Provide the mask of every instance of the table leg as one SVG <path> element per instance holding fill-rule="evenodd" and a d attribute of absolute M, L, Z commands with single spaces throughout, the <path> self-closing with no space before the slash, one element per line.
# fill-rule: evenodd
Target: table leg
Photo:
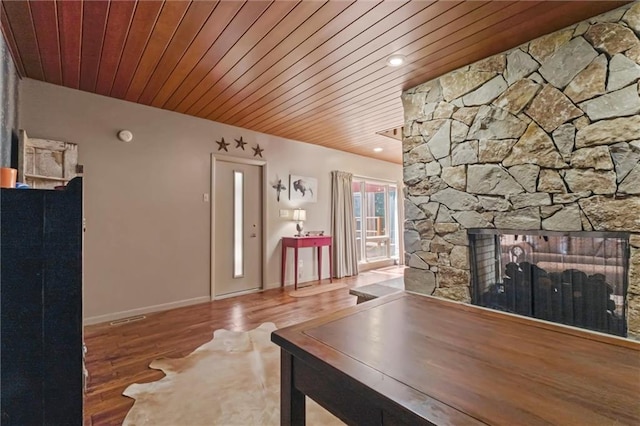
<path fill-rule="evenodd" d="M 294 290 L 297 290 L 298 276 L 298 247 L 294 247 Z"/>
<path fill-rule="evenodd" d="M 319 280 L 320 282 L 322 279 L 322 246 L 318 246 L 317 249 L 318 270 L 318 274 Z"/>
<path fill-rule="evenodd" d="M 330 244 L 328 245 L 329 257 L 329 272 L 330 282 L 332 282 L 333 273 L 332 264 L 332 258 L 333 260 L 332 253 L 332 244 Z"/>
<path fill-rule="evenodd" d="M 281 351 L 281 426 L 297 425 L 304 426 L 306 421 L 305 416 L 305 395 L 299 391 L 294 387 L 293 372 L 293 356 L 282 348 Z"/>
<path fill-rule="evenodd" d="M 286 255 L 287 253 L 285 244 L 282 242 L 281 267 L 281 286 L 284 287 L 285 283 L 286 263 Z"/>

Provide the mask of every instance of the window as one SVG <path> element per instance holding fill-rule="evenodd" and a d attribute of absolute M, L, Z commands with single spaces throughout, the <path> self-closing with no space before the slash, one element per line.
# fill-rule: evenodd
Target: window
<path fill-rule="evenodd" d="M 234 259 L 233 278 L 244 277 L 244 249 L 243 245 L 244 239 L 243 227 L 244 215 L 244 185 L 243 181 L 244 175 L 242 171 L 233 171 L 234 181 L 234 218 L 233 225 Z"/>

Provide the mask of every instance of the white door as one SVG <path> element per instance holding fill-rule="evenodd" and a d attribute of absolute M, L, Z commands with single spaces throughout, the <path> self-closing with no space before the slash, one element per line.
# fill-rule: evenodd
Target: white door
<path fill-rule="evenodd" d="M 212 291 L 215 297 L 225 296 L 262 289 L 263 235 L 263 195 L 263 166 L 252 162 L 236 162 L 232 160 L 213 158 L 213 204 L 212 208 L 214 229 L 212 247 L 213 251 Z"/>

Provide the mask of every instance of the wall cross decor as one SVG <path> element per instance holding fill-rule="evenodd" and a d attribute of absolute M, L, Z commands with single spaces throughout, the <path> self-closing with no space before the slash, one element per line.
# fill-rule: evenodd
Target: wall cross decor
<path fill-rule="evenodd" d="M 280 192 L 286 190 L 286 186 L 283 185 L 281 179 L 277 179 L 277 182 L 271 186 L 276 190 L 277 194 L 277 202 L 281 201 L 280 200 Z"/>

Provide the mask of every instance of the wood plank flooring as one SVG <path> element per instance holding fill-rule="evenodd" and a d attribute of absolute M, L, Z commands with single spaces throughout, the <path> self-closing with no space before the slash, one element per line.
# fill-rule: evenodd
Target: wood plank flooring
<path fill-rule="evenodd" d="M 221 328 L 240 331 L 249 330 L 267 321 L 275 323 L 279 327 L 284 327 L 355 305 L 356 297 L 348 294 L 349 288 L 375 283 L 403 276 L 403 267 L 391 267 L 382 269 L 364 272 L 355 277 L 350 277 L 333 281 L 346 284 L 347 288 L 307 297 L 290 297 L 288 292 L 293 290 L 293 286 L 267 290 L 263 292 L 200 304 L 148 315 L 143 320 L 112 326 L 107 323 L 85 327 L 85 342 L 87 346 L 86 365 L 90 376 L 85 397 L 84 425 L 120 425 L 133 404 L 133 400 L 121 394 L 129 384 L 155 381 L 161 379 L 164 374 L 147 366 L 155 359 L 165 357 L 176 358 L 185 356 L 201 345 L 211 340 L 213 331 Z"/>

